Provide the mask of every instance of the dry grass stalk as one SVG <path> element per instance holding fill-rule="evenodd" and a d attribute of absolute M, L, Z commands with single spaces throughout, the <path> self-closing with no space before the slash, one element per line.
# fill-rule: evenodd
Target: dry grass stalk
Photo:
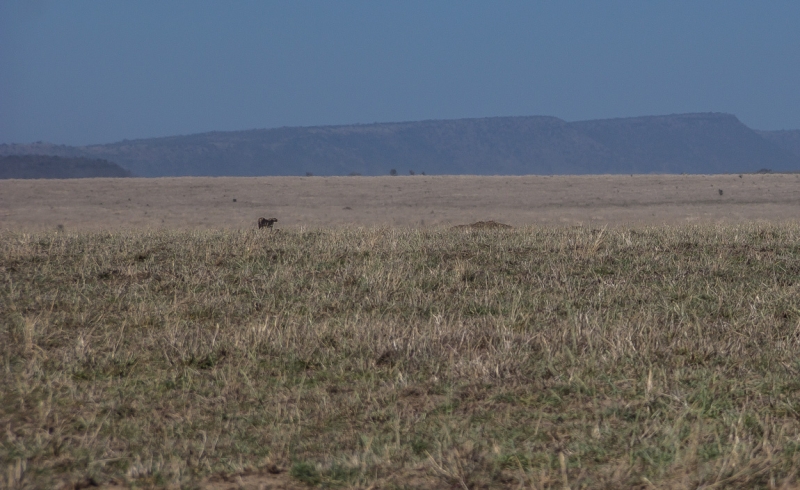
<path fill-rule="evenodd" d="M 212 488 L 215 483 L 279 481 L 283 486 L 306 485 L 457 487 L 609 488 L 650 486 L 673 488 L 796 487 L 800 455 L 800 367 L 796 354 L 800 345 L 800 226 L 751 225 L 632 229 L 534 228 L 493 231 L 366 229 L 294 231 L 266 235 L 255 231 L 0 234 L 0 426 L 0 455 L 8 487 L 32 488 L 91 482 L 152 486 L 197 485 Z"/>

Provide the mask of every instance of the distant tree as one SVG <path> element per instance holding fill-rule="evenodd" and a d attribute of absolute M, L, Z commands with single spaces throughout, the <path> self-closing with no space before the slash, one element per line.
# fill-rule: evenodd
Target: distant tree
<path fill-rule="evenodd" d="M 409 170 L 409 175 L 413 175 L 411 176 L 415 175 L 415 172 L 413 170 Z"/>
<path fill-rule="evenodd" d="M 391 169 L 390 171 L 390 175 L 392 176 L 396 176 L 397 174 L 397 170 L 395 169 Z"/>
<path fill-rule="evenodd" d="M 308 177 L 312 177 L 314 174 L 312 172 L 308 172 L 307 170 L 306 175 Z"/>
<path fill-rule="evenodd" d="M 771 174 L 772 172 L 772 170 L 767 168 L 763 168 L 757 171 L 758 174 Z"/>
<path fill-rule="evenodd" d="M 350 172 L 349 176 L 361 176 L 361 173 L 360 173 L 353 171 L 354 172 Z"/>
<path fill-rule="evenodd" d="M 421 172 L 421 175 L 425 176 L 427 174 L 424 172 L 425 171 Z"/>

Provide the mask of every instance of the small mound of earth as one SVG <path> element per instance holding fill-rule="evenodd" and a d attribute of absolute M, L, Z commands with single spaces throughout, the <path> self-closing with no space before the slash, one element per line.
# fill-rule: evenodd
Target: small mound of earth
<path fill-rule="evenodd" d="M 491 220 L 489 221 L 479 221 L 471 224 L 454 226 L 453 229 L 509 229 L 513 228 L 512 226 L 502 223 Z"/>

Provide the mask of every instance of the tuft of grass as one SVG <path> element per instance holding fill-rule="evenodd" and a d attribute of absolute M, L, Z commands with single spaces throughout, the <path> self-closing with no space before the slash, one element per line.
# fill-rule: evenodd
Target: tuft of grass
<path fill-rule="evenodd" d="M 145 486 L 205 486 L 214 475 L 282 474 L 289 483 L 310 486 L 608 488 L 653 486 L 666 487 L 763 488 L 797 485 L 800 452 L 800 226 L 752 225 L 593 230 L 586 228 L 530 228 L 507 230 L 390 229 L 300 230 L 266 234 L 250 231 L 79 233 L 0 234 L 0 442 L 1 480 L 10 488 L 39 488 L 83 482 Z"/>
<path fill-rule="evenodd" d="M 318 485 L 322 480 L 314 464 L 306 462 L 298 462 L 293 465 L 290 472 L 290 475 L 297 480 L 308 485 Z"/>

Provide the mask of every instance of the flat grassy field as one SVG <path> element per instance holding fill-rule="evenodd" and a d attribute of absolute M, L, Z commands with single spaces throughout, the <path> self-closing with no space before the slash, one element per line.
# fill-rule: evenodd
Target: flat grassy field
<path fill-rule="evenodd" d="M 698 226 L 541 226 L 496 230 L 367 227 L 203 230 L 77 231 L 0 231 L 0 477 L 9 488 L 121 488 L 306 488 L 310 486 L 372 488 L 799 488 L 800 452 L 800 225 L 749 223 Z"/>
<path fill-rule="evenodd" d="M 326 228 L 346 226 L 380 226 L 430 228 L 493 220 L 516 226 L 629 226 L 742 223 L 747 222 L 796 222 L 800 217 L 800 174 L 745 174 L 741 175 L 633 175 L 480 177 L 472 176 L 324 177 L 196 177 L 139 179 L 0 180 L 0 229 L 23 231 L 119 231 L 129 229 L 206 230 L 255 228 L 258 217 L 276 217 L 280 228 Z"/>

